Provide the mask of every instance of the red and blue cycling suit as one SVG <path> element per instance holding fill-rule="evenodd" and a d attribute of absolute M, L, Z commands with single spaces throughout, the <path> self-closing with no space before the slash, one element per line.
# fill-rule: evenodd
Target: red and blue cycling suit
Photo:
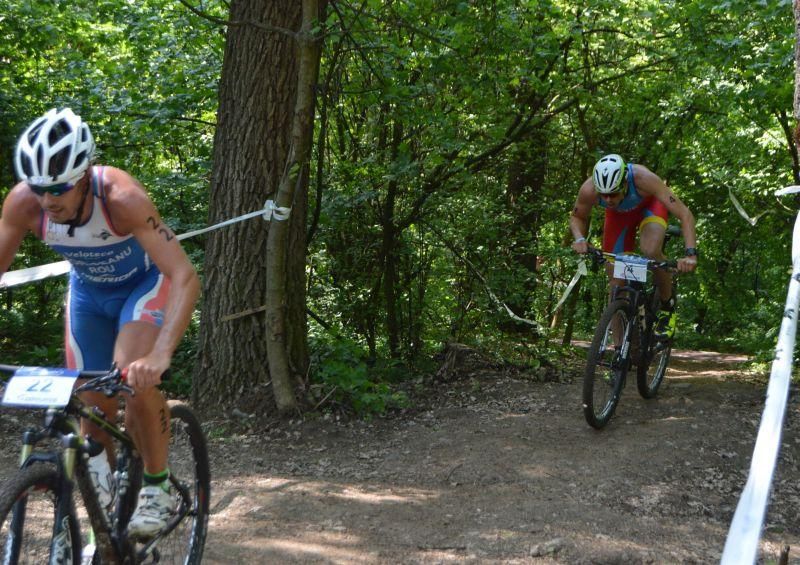
<path fill-rule="evenodd" d="M 603 242 L 603 250 L 608 252 L 619 253 L 634 251 L 636 247 L 636 232 L 651 221 L 666 227 L 668 218 L 668 211 L 665 205 L 653 196 L 643 196 L 637 189 L 634 181 L 633 164 L 628 163 L 627 168 L 627 180 L 628 186 L 626 195 L 616 208 L 607 208 L 604 202 L 600 197 L 598 204 L 605 209 L 605 216 Z"/>

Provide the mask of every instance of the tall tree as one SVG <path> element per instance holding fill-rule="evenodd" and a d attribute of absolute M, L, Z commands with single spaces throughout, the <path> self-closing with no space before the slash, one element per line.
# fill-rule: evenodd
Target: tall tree
<path fill-rule="evenodd" d="M 278 412 L 289 413 L 297 407 L 293 382 L 298 379 L 303 386 L 306 345 L 306 322 L 303 310 L 296 308 L 290 317 L 289 296 L 301 295 L 305 304 L 303 261 L 294 261 L 295 271 L 290 273 L 287 258 L 292 257 L 299 259 L 305 256 L 305 229 L 296 231 L 292 239 L 283 213 L 274 217 L 277 222 L 270 228 L 267 243 L 267 334 L 266 339 L 270 370 Z M 279 209 L 291 209 L 295 203 L 304 220 L 307 206 L 308 171 L 313 134 L 313 114 L 320 58 L 320 39 L 313 29 L 321 15 L 319 0 L 302 0 L 302 25 L 296 36 L 298 56 L 297 93 L 291 133 L 291 145 L 275 201 Z M 292 363 L 290 350 L 295 351 L 302 364 Z M 305 221 L 296 221 L 295 225 L 305 226 Z M 290 341 L 293 334 L 295 342 Z"/>
<path fill-rule="evenodd" d="M 214 160 L 211 181 L 210 223 L 261 208 L 267 199 L 274 199 L 290 152 L 292 124 L 297 94 L 297 44 L 293 33 L 300 28 L 302 5 L 292 0 L 233 0 L 231 7 L 219 94 L 218 124 L 214 142 Z M 207 244 L 205 262 L 204 301 L 195 384 L 195 397 L 199 403 L 253 397 L 269 377 L 265 316 L 268 225 L 261 221 L 249 221 L 213 233 Z M 296 349 L 288 353 L 289 362 L 296 373 L 303 374 L 308 363 L 304 336 L 294 337 L 291 332 L 304 332 L 306 325 L 286 324 L 286 343 Z M 288 225 L 288 239 L 304 242 L 305 224 L 305 187 L 301 185 L 295 197 Z M 289 279 L 295 283 L 285 297 L 288 319 L 301 319 L 305 306 L 304 285 L 290 274 Z M 304 246 L 291 244 L 286 267 L 289 273 L 303 272 Z"/>
<path fill-rule="evenodd" d="M 800 147 L 800 0 L 794 0 L 793 6 L 795 27 L 795 38 L 794 55 L 795 69 L 794 92 L 794 98 L 793 105 L 796 124 L 794 135 L 795 147 L 795 154 L 797 151 L 797 147 Z"/>

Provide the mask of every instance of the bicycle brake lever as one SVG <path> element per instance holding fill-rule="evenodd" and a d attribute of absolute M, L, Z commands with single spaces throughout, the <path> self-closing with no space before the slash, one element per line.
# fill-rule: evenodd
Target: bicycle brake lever
<path fill-rule="evenodd" d="M 119 370 L 120 377 L 120 381 L 118 387 L 118 392 L 126 392 L 131 396 L 135 396 L 135 392 L 133 388 L 125 383 L 127 383 L 128 371 L 128 367 Z"/>

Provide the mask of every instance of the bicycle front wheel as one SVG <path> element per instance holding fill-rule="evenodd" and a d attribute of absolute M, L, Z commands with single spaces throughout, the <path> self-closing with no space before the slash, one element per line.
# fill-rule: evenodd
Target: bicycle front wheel
<path fill-rule="evenodd" d="M 606 425 L 613 414 L 619 400 L 629 364 L 627 347 L 622 346 L 629 341 L 627 334 L 631 329 L 628 300 L 617 300 L 608 305 L 601 316 L 588 354 L 583 386 L 583 410 L 587 423 L 596 429 L 600 429 Z"/>
<path fill-rule="evenodd" d="M 157 544 L 157 558 L 159 563 L 177 564 L 199 564 L 202 558 L 207 531 L 209 511 L 210 476 L 208 456 L 205 437 L 199 422 L 193 411 L 186 404 L 170 400 L 171 428 L 171 436 L 169 454 L 169 464 L 173 491 L 176 497 L 179 520 L 173 529 L 169 530 Z"/>
<path fill-rule="evenodd" d="M 0 551 L 3 557 L 3 564 L 81 563 L 81 542 L 79 528 L 70 493 L 63 493 L 59 473 L 53 465 L 36 464 L 29 467 L 23 468 L 0 488 Z"/>

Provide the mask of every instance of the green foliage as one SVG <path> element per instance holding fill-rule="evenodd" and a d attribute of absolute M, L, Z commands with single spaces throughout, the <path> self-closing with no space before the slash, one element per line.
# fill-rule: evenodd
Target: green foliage
<path fill-rule="evenodd" d="M 680 278 L 679 334 L 682 345 L 766 353 L 773 347 L 787 286 L 793 204 L 770 197 L 775 188 L 800 182 L 800 171 L 792 161 L 793 26 L 787 0 L 586 0 L 368 2 L 329 8 L 321 69 L 309 219 L 319 214 L 308 248 L 308 305 L 339 339 L 312 334 L 312 390 L 316 401 L 334 401 L 362 414 L 379 413 L 402 400 L 392 388 L 410 375 L 430 371 L 433 355 L 449 340 L 466 342 L 527 366 L 559 358 L 551 344 L 571 320 L 575 337 L 590 336 L 608 288 L 602 272 L 581 280 L 574 308 L 550 331 L 555 306 L 577 265 L 565 241 L 568 216 L 578 189 L 599 155 L 614 151 L 655 171 L 688 204 L 697 219 L 700 259 L 698 273 Z M 0 180 L 12 186 L 11 152 L 17 136 L 32 118 L 54 105 L 71 105 L 93 125 L 102 162 L 130 170 L 148 189 L 167 222 L 179 233 L 205 226 L 224 32 L 172 0 L 82 2 L 0 0 L 0 149 Z M 3 354 L 20 359 L 59 361 L 62 280 L 16 288 L 0 306 Z M 197 321 L 175 358 L 177 393 L 187 392 Z M 55 258 L 37 242 L 27 240 L 12 268 L 40 265 Z M 202 266 L 204 238 L 184 242 L 195 265 Z M 751 226 L 731 206 L 729 190 L 759 222 Z M 505 308 L 546 328 L 538 333 L 512 322 Z M 603 214 L 594 213 L 590 240 L 599 245 Z M 202 10 L 226 18 L 227 4 L 205 2 Z M 681 255 L 680 242 L 668 254 Z"/>
<path fill-rule="evenodd" d="M 382 414 L 391 408 L 404 406 L 408 400 L 402 391 L 393 390 L 391 384 L 385 380 L 395 372 L 391 368 L 377 369 L 368 365 L 364 349 L 352 341 L 340 339 L 316 340 L 311 343 L 314 350 L 312 357 L 312 396 L 320 405 L 330 403 L 352 410 L 358 415 L 368 417 L 374 414 Z"/>
<path fill-rule="evenodd" d="M 688 2 L 545 2 L 368 4 L 364 13 L 337 12 L 329 23 L 335 30 L 340 17 L 347 34 L 330 36 L 322 74 L 333 78 L 320 103 L 333 109 L 324 131 L 332 154 L 324 161 L 328 192 L 322 196 L 320 228 L 310 250 L 314 267 L 309 298 L 313 308 L 328 313 L 341 332 L 367 343 L 372 356 L 397 355 L 386 336 L 397 326 L 401 358 L 423 359 L 448 339 L 490 344 L 513 326 L 491 292 L 519 315 L 549 325 L 552 309 L 576 268 L 561 248 L 568 215 L 578 188 L 598 156 L 614 150 L 653 169 L 691 207 L 697 219 L 701 264 L 697 274 L 681 279 L 681 337 L 688 343 L 753 350 L 770 346 L 765 330 L 780 308 L 783 280 L 765 266 L 787 262 L 778 236 L 791 231 L 780 205 L 763 197 L 792 179 L 787 113 L 791 105 L 792 19 L 784 1 L 758 3 L 699 0 Z M 574 318 L 577 335 L 590 333 L 607 291 L 601 275 L 584 281 Z M 755 228 L 746 225 L 726 197 L 730 188 L 753 214 L 767 211 Z M 601 215 L 593 220 L 593 241 L 599 244 Z M 338 89 L 340 77 L 347 77 L 348 89 Z M 681 255 L 680 243 L 669 254 Z"/>

